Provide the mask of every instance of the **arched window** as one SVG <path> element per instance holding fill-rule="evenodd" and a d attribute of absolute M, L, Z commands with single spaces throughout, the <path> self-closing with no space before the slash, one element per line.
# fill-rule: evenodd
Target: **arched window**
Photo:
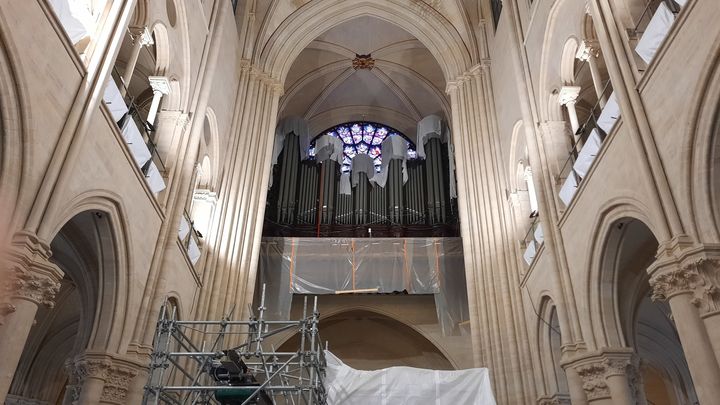
<path fill-rule="evenodd" d="M 370 122 L 349 122 L 327 129 L 314 138 L 310 144 L 309 156 L 314 157 L 316 152 L 315 147 L 315 143 L 318 138 L 324 135 L 329 135 L 341 139 L 344 147 L 341 169 L 343 173 L 349 172 L 352 158 L 358 154 L 368 154 L 374 161 L 374 165 L 377 172 L 381 172 L 382 156 L 382 142 L 388 137 L 394 135 L 398 135 L 404 138 L 408 144 L 408 159 L 417 159 L 417 153 L 413 142 L 400 132 L 390 127 L 381 124 Z"/>

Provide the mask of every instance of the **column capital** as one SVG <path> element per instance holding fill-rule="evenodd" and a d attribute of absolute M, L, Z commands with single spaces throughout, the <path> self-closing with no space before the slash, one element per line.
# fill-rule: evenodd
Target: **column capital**
<path fill-rule="evenodd" d="M 170 82 L 168 78 L 164 76 L 149 76 L 148 79 L 150 85 L 154 92 L 158 92 L 164 95 L 170 94 Z"/>
<path fill-rule="evenodd" d="M 139 43 L 140 46 L 148 46 L 154 44 L 154 40 L 151 33 L 146 26 L 135 26 L 131 27 L 127 27 L 133 37 L 133 43 Z"/>
<path fill-rule="evenodd" d="M 561 105 L 567 105 L 572 104 L 574 105 L 578 97 L 582 87 L 576 86 L 563 86 L 560 90 L 558 97 L 558 100 Z"/>
<path fill-rule="evenodd" d="M 5 262 L 6 281 L 3 286 L 8 296 L 15 299 L 21 299 L 33 302 L 38 305 L 53 306 L 55 295 L 59 290 L 63 272 L 53 263 L 49 259 L 51 255 L 50 246 L 31 232 L 20 231 L 13 236 L 10 248 L 6 254 Z M 7 314 L 14 312 L 14 306 L 9 303 L 3 306 L 3 312 Z"/>
<path fill-rule="evenodd" d="M 545 396 L 541 397 L 537 400 L 538 405 L 570 405 L 571 401 L 569 396 L 564 394 L 555 394 L 551 396 Z"/>
<path fill-rule="evenodd" d="M 675 295 L 684 294 L 692 294 L 691 302 L 699 309 L 702 316 L 720 313 L 720 245 L 708 245 L 692 244 L 675 240 L 661 245 L 656 262 L 652 264 L 648 270 L 650 274 L 650 283 L 653 290 L 652 299 L 657 300 L 666 300 Z"/>
<path fill-rule="evenodd" d="M 588 353 L 568 362 L 567 366 L 573 367 L 581 378 L 583 383 L 583 388 L 589 401 L 600 399 L 611 398 L 611 393 L 607 378 L 617 376 L 626 377 L 631 388 L 637 398 L 637 388 L 639 385 L 639 358 L 631 348 L 604 348 L 599 351 Z"/>
<path fill-rule="evenodd" d="M 598 58 L 600 54 L 600 48 L 599 44 L 597 40 L 583 40 L 579 45 L 578 50 L 576 54 L 576 58 L 584 61 L 588 61 L 592 57 Z"/>
<path fill-rule="evenodd" d="M 70 377 L 70 384 L 68 388 L 73 390 L 72 395 L 75 400 L 78 399 L 84 383 L 88 378 L 92 378 L 100 380 L 104 383 L 100 400 L 103 402 L 111 403 L 120 405 L 126 403 L 126 399 L 129 387 L 132 380 L 138 373 L 138 369 L 136 365 L 130 362 L 119 359 L 104 353 L 85 353 L 75 358 L 75 360 L 66 362 L 66 368 Z"/>

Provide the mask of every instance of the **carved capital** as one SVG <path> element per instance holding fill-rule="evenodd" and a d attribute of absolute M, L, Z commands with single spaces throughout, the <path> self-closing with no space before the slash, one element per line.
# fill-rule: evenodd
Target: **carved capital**
<path fill-rule="evenodd" d="M 108 371 L 107 377 L 103 389 L 101 400 L 108 402 L 120 404 L 125 404 L 128 391 L 132 379 L 138 374 L 137 370 L 128 367 L 118 366 L 112 366 Z"/>
<path fill-rule="evenodd" d="M 560 91 L 558 100 L 560 104 L 566 106 L 571 104 L 574 105 L 578 97 L 582 87 L 576 86 L 563 86 Z"/>
<path fill-rule="evenodd" d="M 677 294 L 692 294 L 692 303 L 699 308 L 702 314 L 708 314 L 720 311 L 720 260 L 713 258 L 707 258 L 703 257 L 684 264 L 674 270 L 667 271 L 654 275 L 650 281 L 653 291 L 652 300 L 666 300 Z"/>
<path fill-rule="evenodd" d="M 40 305 L 53 306 L 55 295 L 60 287 L 59 281 L 64 275 L 56 265 L 49 261 L 51 253 L 49 246 L 34 235 L 27 232 L 20 232 L 14 236 L 9 250 L 3 264 L 4 272 L 3 294 L 13 299 L 21 299 L 30 301 Z M 14 311 L 14 306 L 10 303 L 3 303 L 0 317 Z"/>
<path fill-rule="evenodd" d="M 584 61 L 588 61 L 592 57 L 597 58 L 600 54 L 600 48 L 598 42 L 594 40 L 583 40 L 580 44 L 578 50 L 576 54 L 576 58 Z"/>
<path fill-rule="evenodd" d="M 103 384 L 103 387 L 100 399 L 102 402 L 118 404 L 118 405 L 125 404 L 128 391 L 131 382 L 134 377 L 138 375 L 137 369 L 133 367 L 126 361 L 115 359 L 109 355 L 97 354 L 91 354 L 82 356 L 73 362 L 72 361 L 66 362 L 66 367 L 69 377 L 69 383 L 66 389 L 71 390 L 71 394 L 75 401 L 78 399 L 85 383 L 89 378 L 101 380 Z"/>
<path fill-rule="evenodd" d="M 168 78 L 164 76 L 149 76 L 148 79 L 150 85 L 154 92 L 158 92 L 164 95 L 169 95 L 171 90 L 170 86 L 170 82 Z"/>
<path fill-rule="evenodd" d="M 592 401 L 597 399 L 610 398 L 610 391 L 607 383 L 605 377 L 607 370 L 606 365 L 602 362 L 595 362 L 593 363 L 585 364 L 578 367 L 577 371 L 583 382 L 582 387 L 586 394 L 588 400 Z"/>
<path fill-rule="evenodd" d="M 12 297 L 27 300 L 35 303 L 38 305 L 44 305 L 51 308 L 54 306 L 54 302 L 55 296 L 60 288 L 59 277 L 54 277 L 54 275 L 39 274 L 35 272 L 16 268 L 13 272 L 13 276 L 11 286 L 13 292 Z"/>
<path fill-rule="evenodd" d="M 564 394 L 557 394 L 550 396 L 544 396 L 538 399 L 538 405 L 570 405 L 571 403 L 569 396 Z"/>

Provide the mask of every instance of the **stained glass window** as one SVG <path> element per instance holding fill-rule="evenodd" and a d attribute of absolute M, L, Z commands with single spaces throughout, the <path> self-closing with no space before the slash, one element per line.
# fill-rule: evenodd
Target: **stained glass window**
<path fill-rule="evenodd" d="M 408 159 L 413 159 L 417 158 L 417 154 L 414 143 L 397 130 L 381 124 L 370 122 L 350 122 L 336 126 L 324 131 L 315 137 L 312 141 L 308 152 L 310 156 L 314 157 L 316 152 L 315 147 L 315 140 L 321 136 L 328 135 L 336 137 L 342 140 L 344 146 L 341 167 L 341 172 L 349 172 L 352 158 L 358 154 L 368 154 L 374 161 L 375 169 L 378 173 L 381 169 L 382 159 L 381 143 L 389 136 L 394 135 L 398 135 L 404 138 L 408 146 Z"/>

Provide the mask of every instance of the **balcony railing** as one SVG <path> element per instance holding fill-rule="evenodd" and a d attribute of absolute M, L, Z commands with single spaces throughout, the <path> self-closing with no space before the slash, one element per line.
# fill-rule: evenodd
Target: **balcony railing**
<path fill-rule="evenodd" d="M 118 71 L 114 69 L 104 91 L 103 99 L 111 114 L 136 163 L 143 174 L 152 192 L 157 193 L 163 190 L 166 186 L 163 177 L 165 166 L 157 151 L 154 127 L 140 116 L 138 107 L 133 96 L 122 79 Z M 125 96 L 122 95 L 121 88 L 124 90 Z"/>
<path fill-rule="evenodd" d="M 608 79 L 603 88 L 602 95 L 591 109 L 588 117 L 575 134 L 576 139 L 558 175 L 558 183 L 564 180 L 560 193 L 560 197 L 567 207 L 570 203 L 583 178 L 587 175 L 608 133 L 610 133 L 620 115 L 619 107 Z M 600 99 L 607 97 L 606 107 L 600 108 Z"/>
<path fill-rule="evenodd" d="M 634 48 L 636 53 L 642 60 L 639 64 L 639 70 L 643 71 L 650 63 L 667 36 L 682 6 L 688 0 L 649 0 L 646 5 L 634 26 L 628 30 L 628 36 L 630 40 L 630 45 Z"/>

